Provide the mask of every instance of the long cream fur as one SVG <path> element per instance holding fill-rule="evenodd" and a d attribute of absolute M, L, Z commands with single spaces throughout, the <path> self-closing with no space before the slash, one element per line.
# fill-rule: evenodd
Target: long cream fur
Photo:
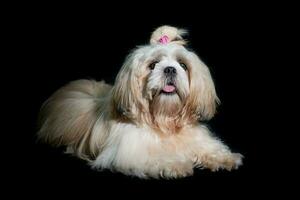
<path fill-rule="evenodd" d="M 198 57 L 195 53 L 189 51 L 182 45 L 186 44 L 182 37 L 187 31 L 168 26 L 164 26 L 157 29 L 152 35 L 149 45 L 138 47 L 128 56 L 117 76 L 114 86 L 91 80 L 80 80 L 72 82 L 60 89 L 47 100 L 42 107 L 39 121 L 40 127 L 38 134 L 40 139 L 57 146 L 67 146 L 67 152 L 87 160 L 94 169 L 109 169 L 119 171 L 125 174 L 138 176 L 142 178 L 152 177 L 157 178 L 161 177 L 170 178 L 191 175 L 194 167 L 205 167 L 213 171 L 223 168 L 230 170 L 242 164 L 242 155 L 230 151 L 228 147 L 218 139 L 212 136 L 210 132 L 199 120 L 210 119 L 215 113 L 218 100 L 210 73 L 207 67 Z M 172 66 L 178 71 L 175 80 L 177 94 L 167 95 L 159 93 L 166 83 L 163 69 L 167 66 Z M 170 44 L 162 45 L 158 41 L 164 34 L 170 38 Z M 155 69 L 150 70 L 148 66 L 154 60 L 158 60 Z M 186 71 L 180 66 L 180 62 L 184 62 L 189 67 Z"/>

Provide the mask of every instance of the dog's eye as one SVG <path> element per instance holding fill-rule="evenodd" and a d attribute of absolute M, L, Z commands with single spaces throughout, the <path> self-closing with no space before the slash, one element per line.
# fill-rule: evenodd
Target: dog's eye
<path fill-rule="evenodd" d="M 181 63 L 179 63 L 181 67 L 185 70 L 187 70 L 187 67 L 185 63 L 179 62 Z"/>
<path fill-rule="evenodd" d="M 149 65 L 149 67 L 152 71 L 155 67 L 155 66 L 158 62 L 159 61 L 155 61 L 153 62 Z"/>

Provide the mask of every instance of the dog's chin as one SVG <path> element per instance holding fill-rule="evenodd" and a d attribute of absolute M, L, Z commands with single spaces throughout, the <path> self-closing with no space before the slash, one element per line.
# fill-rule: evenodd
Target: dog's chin
<path fill-rule="evenodd" d="M 153 114 L 158 114 L 166 116 L 171 116 L 176 115 L 179 111 L 182 105 L 182 101 L 180 95 L 176 86 L 172 85 L 167 85 L 158 90 L 156 90 L 155 94 L 151 103 Z"/>

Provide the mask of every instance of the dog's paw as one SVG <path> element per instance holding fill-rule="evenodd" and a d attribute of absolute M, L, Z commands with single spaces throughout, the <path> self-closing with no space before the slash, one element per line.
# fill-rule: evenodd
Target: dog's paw
<path fill-rule="evenodd" d="M 231 153 L 224 161 L 224 168 L 227 170 L 231 171 L 233 169 L 237 169 L 243 164 L 242 159 L 245 157 L 242 154 L 238 153 Z"/>
<path fill-rule="evenodd" d="M 179 165 L 181 164 L 177 165 L 171 166 L 160 171 L 160 177 L 163 178 L 168 179 L 177 178 L 181 178 L 193 175 L 193 168 L 194 167 L 190 166 Z"/>
<path fill-rule="evenodd" d="M 234 169 L 238 169 L 238 167 L 242 165 L 242 160 L 244 156 L 242 154 L 236 153 L 226 153 L 226 154 L 215 156 L 217 155 L 214 155 L 206 156 L 202 161 L 200 166 L 206 168 L 210 169 L 212 171 L 217 171 L 220 169 L 225 169 L 229 171 L 233 170 Z"/>

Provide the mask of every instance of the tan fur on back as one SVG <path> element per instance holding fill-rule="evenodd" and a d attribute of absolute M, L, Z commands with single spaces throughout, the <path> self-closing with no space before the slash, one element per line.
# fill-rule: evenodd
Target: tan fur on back
<path fill-rule="evenodd" d="M 88 155 L 89 149 L 89 138 L 99 114 L 101 113 L 101 101 L 105 101 L 105 97 L 111 91 L 111 86 L 103 82 L 99 82 L 87 80 L 79 80 L 70 83 L 59 90 L 50 97 L 44 104 L 41 109 L 40 119 L 39 121 L 42 126 L 38 133 L 38 137 L 54 145 L 65 145 L 70 147 L 78 153 L 78 155 Z"/>

